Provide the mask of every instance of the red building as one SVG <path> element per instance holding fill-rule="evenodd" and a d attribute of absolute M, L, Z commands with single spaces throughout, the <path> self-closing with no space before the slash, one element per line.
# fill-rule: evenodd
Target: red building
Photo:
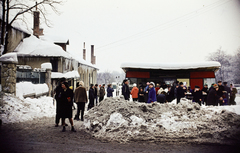
<path fill-rule="evenodd" d="M 167 84 L 171 84 L 175 81 L 183 82 L 186 86 L 191 86 L 192 89 L 196 85 L 200 86 L 201 89 L 206 82 L 209 85 L 213 83 L 216 83 L 215 77 L 215 73 L 221 66 L 219 62 L 207 61 L 209 62 L 184 63 L 124 63 L 120 66 L 126 73 L 126 78 L 130 79 L 130 84 L 136 83 L 138 84 L 143 83 L 141 84 L 146 84 L 146 82 L 150 82 L 152 81 L 156 83 L 159 83 L 164 82 Z"/>

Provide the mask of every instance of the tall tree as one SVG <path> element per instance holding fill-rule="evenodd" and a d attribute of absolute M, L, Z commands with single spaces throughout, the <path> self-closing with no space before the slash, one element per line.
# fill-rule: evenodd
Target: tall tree
<path fill-rule="evenodd" d="M 220 69 L 216 73 L 216 79 L 218 80 L 227 81 L 229 72 L 232 70 L 228 68 L 232 65 L 230 64 L 231 56 L 229 55 L 227 55 L 227 53 L 221 49 L 221 47 L 215 52 L 211 53 L 209 57 L 208 56 L 208 60 L 212 61 L 216 61 L 220 63 L 221 65 Z"/>
<path fill-rule="evenodd" d="M 4 47 L 3 53 L 2 54 L 6 53 L 8 49 L 8 32 L 10 28 L 15 21 L 19 19 L 25 22 L 24 14 L 27 13 L 31 13 L 32 15 L 32 12 L 36 7 L 43 17 L 46 24 L 48 27 L 50 24 L 50 23 L 47 17 L 48 13 L 48 8 L 51 8 L 54 12 L 58 14 L 59 12 L 56 7 L 56 5 L 58 5 L 62 4 L 62 0 L 20 0 L 22 1 L 16 0 L 1 0 L 2 4 L 2 23 L 1 28 L 2 32 L 1 37 L 1 47 Z M 10 15 L 11 13 L 11 17 L 10 19 Z"/>
<path fill-rule="evenodd" d="M 239 47 L 234 56 L 233 61 L 232 59 L 233 63 L 233 77 L 234 83 L 240 84 L 240 59 L 239 61 L 240 57 L 240 47 Z"/>

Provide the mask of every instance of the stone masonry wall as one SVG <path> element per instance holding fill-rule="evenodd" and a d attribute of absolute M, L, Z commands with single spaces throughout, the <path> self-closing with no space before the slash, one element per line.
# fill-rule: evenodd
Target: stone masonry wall
<path fill-rule="evenodd" d="M 10 63 L 2 63 L 1 78 L 2 91 L 6 93 L 8 93 L 15 94 L 16 92 L 16 64 Z"/>

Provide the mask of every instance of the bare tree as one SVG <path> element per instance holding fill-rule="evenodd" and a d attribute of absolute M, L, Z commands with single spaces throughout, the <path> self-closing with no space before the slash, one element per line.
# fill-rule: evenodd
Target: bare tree
<path fill-rule="evenodd" d="M 107 71 L 99 73 L 98 72 L 97 79 L 98 84 L 109 84 L 113 82 L 118 82 L 120 83 L 125 77 L 125 73 L 123 72 L 119 72 L 115 71 L 111 72 L 110 71 Z"/>
<path fill-rule="evenodd" d="M 50 26 L 50 22 L 47 17 L 48 13 L 48 8 L 49 8 L 55 12 L 57 14 L 59 14 L 59 12 L 56 7 L 56 5 L 58 5 L 62 4 L 62 0 L 21 0 L 23 1 L 15 0 L 1 0 L 2 4 L 2 18 L 1 33 L 1 47 L 4 47 L 3 54 L 7 52 L 8 40 L 8 32 L 13 23 L 17 20 L 22 20 L 24 23 L 26 20 L 24 14 L 29 13 L 33 14 L 32 13 L 36 7 L 41 14 L 42 15 L 47 26 Z M 10 19 L 10 15 L 11 13 L 11 17 Z"/>
<path fill-rule="evenodd" d="M 212 61 L 216 61 L 220 63 L 221 65 L 220 69 L 216 73 L 216 79 L 218 80 L 227 81 L 229 79 L 228 76 L 228 75 L 231 71 L 231 66 L 230 61 L 232 57 L 231 56 L 226 54 L 226 52 L 221 49 L 221 47 L 215 52 L 211 53 L 209 57 L 208 56 L 208 60 Z"/>
<path fill-rule="evenodd" d="M 233 61 L 232 59 L 233 65 L 232 63 L 233 67 L 233 77 L 234 83 L 236 83 L 240 84 L 240 59 L 239 61 L 240 57 L 240 47 L 239 47 L 234 56 Z"/>

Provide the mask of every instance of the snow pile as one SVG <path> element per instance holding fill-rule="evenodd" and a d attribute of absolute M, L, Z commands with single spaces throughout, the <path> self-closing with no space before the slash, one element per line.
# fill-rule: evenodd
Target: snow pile
<path fill-rule="evenodd" d="M 56 72 L 52 72 L 51 74 L 51 78 L 57 79 L 58 78 L 62 78 L 63 77 L 68 79 L 71 78 L 80 78 L 79 72 L 77 71 L 71 71 L 64 73 Z"/>
<path fill-rule="evenodd" d="M 221 107 L 215 107 L 211 106 L 207 107 L 200 107 L 197 103 L 193 103 L 185 99 L 182 100 L 180 104 L 168 103 L 164 104 L 156 103 L 148 104 L 129 101 L 126 101 L 120 98 L 107 98 L 97 106 L 91 109 L 85 116 L 84 127 L 94 136 L 104 141 L 116 141 L 120 142 L 137 141 L 170 141 L 172 142 L 177 141 L 198 142 L 202 143 L 209 142 L 220 143 L 231 142 L 226 140 L 239 141 L 240 128 L 240 116 L 232 112 L 230 112 Z"/>
<path fill-rule="evenodd" d="M 0 108 L 0 118 L 2 119 L 3 123 L 10 123 L 21 122 L 29 120 L 32 120 L 36 118 L 47 117 L 52 117 L 55 115 L 56 111 L 56 109 L 54 105 L 53 104 L 53 98 L 51 97 L 41 97 L 37 99 L 32 99 L 28 98 L 24 99 L 24 101 L 14 96 L 9 94 L 4 94 L 2 100 L 2 105 Z"/>
<path fill-rule="evenodd" d="M 47 85 L 48 84 L 33 84 L 30 82 L 20 82 L 16 84 L 16 96 L 20 98 L 20 99 L 24 99 L 24 97 L 29 97 L 33 96 L 37 97 L 44 94 L 48 93 L 49 89 Z"/>

